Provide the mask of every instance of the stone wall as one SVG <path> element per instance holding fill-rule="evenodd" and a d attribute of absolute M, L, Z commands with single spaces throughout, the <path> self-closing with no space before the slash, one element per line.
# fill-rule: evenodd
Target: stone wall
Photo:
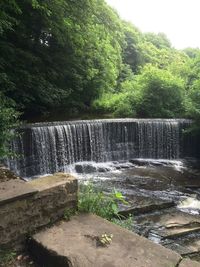
<path fill-rule="evenodd" d="M 65 210 L 70 209 L 77 209 L 77 187 L 78 189 L 77 181 L 73 176 L 59 173 L 53 176 L 49 176 L 40 178 L 27 182 L 19 180 L 13 180 L 0 183 L 0 248 L 12 245 L 22 245 L 28 235 L 34 232 L 38 229 L 53 223 L 54 222 L 63 217 Z"/>

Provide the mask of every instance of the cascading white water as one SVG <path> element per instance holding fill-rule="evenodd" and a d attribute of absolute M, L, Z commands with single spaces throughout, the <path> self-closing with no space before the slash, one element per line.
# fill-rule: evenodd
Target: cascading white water
<path fill-rule="evenodd" d="M 43 175 L 48 173 L 52 173 L 60 171 L 65 171 L 68 165 L 81 161 L 88 161 L 103 162 L 121 160 L 128 160 L 134 158 L 172 159 L 179 159 L 181 156 L 181 150 L 182 130 L 192 122 L 187 120 L 177 119 L 178 120 L 168 119 L 163 120 L 159 119 L 115 119 L 111 120 L 75 121 L 74 122 L 42 123 L 23 126 L 19 131 L 23 133 L 14 139 L 11 145 L 11 150 L 19 156 L 7 159 L 7 166 L 23 177 L 28 177 L 36 175 Z"/>

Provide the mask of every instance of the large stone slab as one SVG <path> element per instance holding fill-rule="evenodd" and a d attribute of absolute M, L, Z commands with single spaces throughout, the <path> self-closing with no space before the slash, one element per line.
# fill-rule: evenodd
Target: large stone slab
<path fill-rule="evenodd" d="M 18 200 L 32 195 L 36 193 L 38 190 L 29 185 L 27 182 L 21 180 L 15 179 L 16 180 L 12 180 L 0 183 L 0 205 L 1 205 Z"/>
<path fill-rule="evenodd" d="M 37 230 L 52 224 L 56 221 L 62 219 L 66 210 L 73 210 L 77 209 L 77 197 L 78 187 L 77 180 L 75 177 L 65 174 L 56 174 L 55 176 L 47 177 L 43 177 L 30 182 L 11 181 L 6 183 L 7 184 L 0 183 L 3 191 L 3 196 L 0 195 L 3 204 L 0 207 L 0 247 L 7 247 L 16 245 L 21 247 L 24 243 L 26 237 Z"/>
<path fill-rule="evenodd" d="M 195 261 L 193 261 L 189 259 L 183 259 L 180 264 L 179 267 L 200 267 L 200 263 Z"/>
<path fill-rule="evenodd" d="M 34 235 L 29 244 L 29 248 L 35 259 L 39 261 L 42 266 L 49 267 L 95 267 L 153 267 L 166 267 L 177 266 L 181 259 L 180 255 L 172 251 L 154 243 L 142 237 L 92 214 L 84 214 L 73 217 L 69 222 L 62 222 L 49 229 L 40 232 Z M 101 246 L 98 241 L 102 234 L 113 235 L 112 242 L 106 246 Z"/>

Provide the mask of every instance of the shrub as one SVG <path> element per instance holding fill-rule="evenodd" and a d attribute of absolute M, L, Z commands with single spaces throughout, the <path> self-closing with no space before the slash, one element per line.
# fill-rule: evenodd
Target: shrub
<path fill-rule="evenodd" d="M 115 223 L 121 226 L 129 229 L 131 228 L 133 219 L 131 215 L 130 215 L 128 219 L 127 219 L 123 216 L 119 214 L 119 203 L 128 204 L 125 200 L 124 196 L 119 192 L 114 189 L 110 194 L 106 194 L 101 190 L 93 185 L 92 183 L 88 183 L 87 185 L 82 184 L 80 187 L 79 194 L 79 201 L 78 208 L 79 212 L 88 212 L 93 213 L 97 215 Z"/>
<path fill-rule="evenodd" d="M 12 131 L 13 127 L 16 127 L 14 126 L 18 125 L 18 119 L 19 113 L 14 109 L 9 101 L 1 96 L 1 93 L 0 96 L 0 158 L 2 158 L 9 154 L 8 144 L 10 140 L 14 137 L 14 131 Z"/>
<path fill-rule="evenodd" d="M 16 257 L 16 253 L 15 251 L 5 250 L 0 249 L 0 266 L 4 267 L 8 264 L 10 264 L 14 262 Z"/>
<path fill-rule="evenodd" d="M 162 70 L 151 66 L 146 66 L 138 80 L 141 87 L 141 100 L 138 106 L 138 115 L 142 117 L 164 118 L 168 118 L 179 117 L 184 111 L 184 84 L 182 80 L 178 77 L 174 77 L 171 73 L 166 70 Z"/>

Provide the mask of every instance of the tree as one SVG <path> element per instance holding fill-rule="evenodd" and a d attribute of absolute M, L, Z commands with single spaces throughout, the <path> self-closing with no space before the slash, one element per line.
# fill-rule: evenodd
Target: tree
<path fill-rule="evenodd" d="M 18 5 L 15 0 L 10 0 L 8 1 L 1 1 L 0 4 L 0 35 L 1 35 L 6 31 L 13 31 L 15 25 L 16 26 L 18 24 L 18 20 L 14 17 L 18 14 L 21 14 L 21 11 Z"/>
<path fill-rule="evenodd" d="M 90 108 L 91 102 L 105 91 L 115 87 L 122 60 L 121 49 L 123 41 L 123 35 L 121 22 L 118 16 L 104 1 L 90 0 L 71 1 L 69 0 L 23 0 L 18 2 L 18 7 L 19 13 L 6 8 L 6 1 L 2 1 L 2 7 L 7 18 L 14 21 L 9 27 L 5 27 L 0 44 L 0 74 L 3 78 L 1 81 L 4 94 L 15 101 L 18 109 L 24 112 L 28 117 L 58 109 L 70 111 L 70 109 L 86 109 Z"/>
<path fill-rule="evenodd" d="M 164 118 L 168 118 L 179 117 L 183 114 L 184 110 L 184 82 L 179 78 L 173 75 L 169 72 L 165 70 L 161 70 L 151 66 L 146 66 L 143 70 L 141 75 L 138 78 L 138 82 L 140 86 L 141 90 L 141 100 L 138 107 L 138 115 L 142 117 Z"/>
<path fill-rule="evenodd" d="M 185 54 L 189 56 L 189 58 L 193 59 L 197 58 L 200 54 L 200 49 L 198 48 L 191 48 L 189 47 L 183 50 L 183 51 Z"/>
<path fill-rule="evenodd" d="M 193 96 L 198 90 L 200 58 L 199 49 L 187 49 L 183 51 L 178 51 L 172 47 L 167 37 L 162 33 L 157 34 L 151 33 L 142 33 L 132 24 L 121 20 L 117 13 L 103 0 L 82 0 L 78 1 L 66 0 L 11 0 L 0 2 L 0 88 L 1 96 L 9 102 L 15 103 L 14 108 L 25 113 L 25 118 L 35 117 L 42 114 L 57 113 L 78 114 L 92 111 L 109 113 L 113 116 L 123 116 L 164 117 L 185 116 L 184 104 L 188 107 L 193 100 Z"/>
<path fill-rule="evenodd" d="M 0 160 L 9 154 L 9 144 L 10 140 L 14 137 L 14 131 L 12 131 L 13 128 L 18 125 L 18 115 L 19 115 L 16 111 L 12 106 L 11 103 L 0 94 Z"/>
<path fill-rule="evenodd" d="M 195 123 L 195 126 L 193 126 L 193 131 L 198 134 L 200 135 L 200 71 L 200 55 L 199 53 L 193 57 L 192 56 L 192 60 L 190 63 L 190 72 L 188 72 L 187 81 L 187 91 L 186 93 L 187 95 L 185 103 L 186 107 L 186 115 L 190 118 L 194 119 Z"/>
<path fill-rule="evenodd" d="M 149 32 L 150 33 L 145 33 L 144 36 L 145 40 L 148 42 L 152 43 L 156 48 L 160 49 L 167 48 L 171 48 L 171 44 L 169 40 L 165 34 L 163 33 L 159 33 L 157 34 Z"/>
<path fill-rule="evenodd" d="M 124 22 L 123 25 L 123 31 L 125 35 L 125 43 L 123 48 L 123 60 L 124 64 L 129 65 L 133 73 L 137 73 L 141 64 L 142 64 L 142 58 L 141 49 L 139 45 L 140 41 L 141 43 L 142 35 L 137 28 L 136 28 L 130 23 Z"/>

